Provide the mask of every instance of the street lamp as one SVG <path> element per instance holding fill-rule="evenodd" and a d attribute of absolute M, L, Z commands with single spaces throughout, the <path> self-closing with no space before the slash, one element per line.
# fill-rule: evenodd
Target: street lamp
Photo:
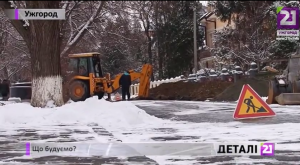
<path fill-rule="evenodd" d="M 194 7 L 193 12 L 193 19 L 194 29 L 194 33 L 193 38 L 194 36 L 194 74 L 198 73 L 197 72 L 197 62 L 198 64 L 197 55 L 197 29 L 196 14 L 196 7 Z"/>

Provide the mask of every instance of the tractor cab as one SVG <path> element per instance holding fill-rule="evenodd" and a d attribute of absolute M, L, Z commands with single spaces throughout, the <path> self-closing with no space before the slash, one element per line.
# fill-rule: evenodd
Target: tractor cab
<path fill-rule="evenodd" d="M 78 76 L 80 76 L 89 77 L 91 73 L 92 75 L 92 77 L 99 78 L 103 77 L 103 74 L 101 66 L 100 54 L 98 53 L 84 53 L 80 54 L 73 54 L 69 55 L 70 60 L 69 63 L 69 70 L 73 73 Z"/>

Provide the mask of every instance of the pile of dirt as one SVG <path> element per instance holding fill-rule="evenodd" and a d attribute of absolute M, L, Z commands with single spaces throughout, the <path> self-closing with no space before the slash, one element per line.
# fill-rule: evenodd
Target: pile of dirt
<path fill-rule="evenodd" d="M 268 94 L 268 80 L 266 79 L 248 78 L 244 79 L 242 79 L 238 81 L 230 86 L 225 90 L 213 99 L 215 100 L 213 101 L 235 101 L 239 99 L 239 96 L 241 91 L 244 84 L 248 84 L 261 96 L 267 96 Z"/>
<path fill-rule="evenodd" d="M 218 94 L 225 90 L 226 88 L 232 84 L 233 83 L 222 81 L 218 81 L 196 82 L 185 82 L 179 81 L 181 82 L 167 83 L 161 84 L 161 85 L 155 88 L 150 89 L 149 94 L 149 98 L 146 99 L 163 100 L 185 100 L 202 101 L 206 100 L 208 98 L 213 98 Z"/>

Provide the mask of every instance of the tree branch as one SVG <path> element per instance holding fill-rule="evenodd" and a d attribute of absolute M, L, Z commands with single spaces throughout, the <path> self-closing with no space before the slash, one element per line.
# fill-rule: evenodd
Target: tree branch
<path fill-rule="evenodd" d="M 8 79 L 9 78 L 17 73 L 23 69 L 23 68 L 29 66 L 26 64 L 24 65 L 23 65 L 13 72 L 8 75 Z"/>
<path fill-rule="evenodd" d="M 29 36 L 29 33 L 23 25 L 24 24 L 23 21 L 19 20 L 10 20 L 10 22 L 23 38 L 24 40 L 28 40 Z M 0 1 L 0 8 L 5 9 L 11 9 L 11 5 L 10 2 L 6 1 Z"/>
<path fill-rule="evenodd" d="M 93 15 L 91 17 L 84 25 L 79 31 L 75 37 L 68 43 L 67 44 L 63 51 L 62 51 L 60 56 L 62 57 L 70 51 L 73 46 L 75 46 L 84 35 L 87 31 L 87 29 L 94 20 L 99 14 L 103 8 L 104 4 L 105 6 L 105 1 L 101 1 L 97 7 L 97 9 Z"/>
<path fill-rule="evenodd" d="M 24 39 L 19 39 L 12 34 L 12 33 L 5 29 L 1 28 L 0 30 L 3 31 L 8 34 L 14 39 L 18 41 L 24 41 Z"/>

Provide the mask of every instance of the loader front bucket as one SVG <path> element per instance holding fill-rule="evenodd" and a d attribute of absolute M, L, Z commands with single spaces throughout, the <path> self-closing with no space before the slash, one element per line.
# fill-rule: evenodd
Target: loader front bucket
<path fill-rule="evenodd" d="M 276 102 L 280 105 L 300 105 L 300 93 L 281 93 L 281 94 L 275 97 Z"/>

